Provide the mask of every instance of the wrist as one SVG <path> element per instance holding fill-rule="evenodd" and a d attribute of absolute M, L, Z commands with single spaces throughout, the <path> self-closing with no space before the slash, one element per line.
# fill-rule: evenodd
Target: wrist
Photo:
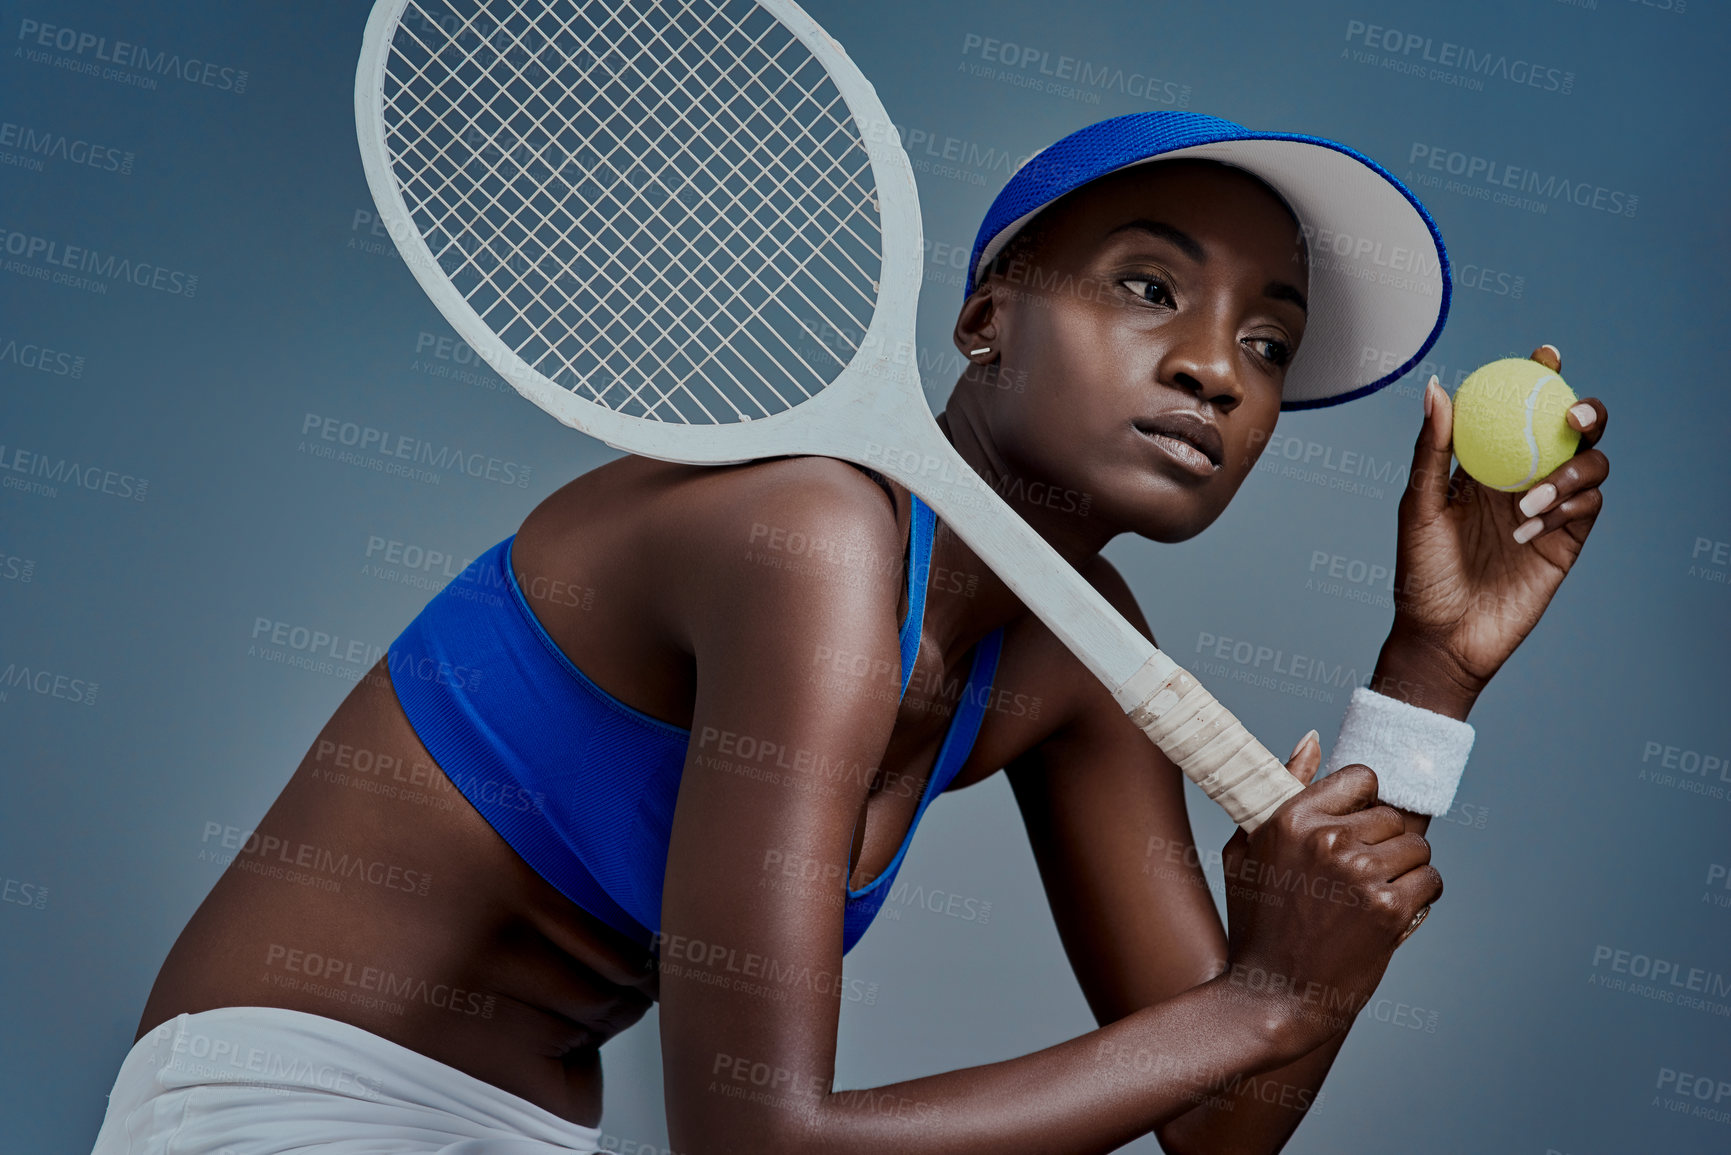
<path fill-rule="evenodd" d="M 1464 722 L 1486 682 L 1464 672 L 1456 661 L 1439 646 L 1415 631 L 1403 629 L 1397 623 L 1382 647 L 1368 688 L 1382 695 Z"/>
<path fill-rule="evenodd" d="M 1294 993 L 1291 981 L 1258 965 L 1229 961 L 1222 973 L 1201 986 L 1219 1009 L 1218 1022 L 1252 1043 L 1259 1054 L 1274 1066 L 1283 1066 L 1304 1056 L 1350 1025 L 1350 1016 L 1342 1023 L 1306 1010 L 1303 999 Z"/>

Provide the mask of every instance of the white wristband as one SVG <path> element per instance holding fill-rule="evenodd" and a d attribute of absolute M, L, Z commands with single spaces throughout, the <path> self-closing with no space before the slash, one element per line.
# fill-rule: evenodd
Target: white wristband
<path fill-rule="evenodd" d="M 1383 695 L 1360 685 L 1353 690 L 1341 729 L 1323 772 L 1331 773 L 1348 764 L 1360 763 L 1369 766 L 1378 775 L 1380 801 L 1397 807 L 1433 817 L 1448 813 L 1475 737 L 1471 724 Z"/>

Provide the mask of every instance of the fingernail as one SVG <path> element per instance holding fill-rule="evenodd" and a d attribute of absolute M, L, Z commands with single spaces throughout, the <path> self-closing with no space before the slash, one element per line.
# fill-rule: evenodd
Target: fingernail
<path fill-rule="evenodd" d="M 1542 519 L 1535 517 L 1525 522 L 1514 531 L 1513 538 L 1515 542 L 1524 544 L 1538 534 L 1543 524 Z"/>
<path fill-rule="evenodd" d="M 1434 404 L 1434 395 L 1432 391 L 1437 385 L 1437 378 L 1433 373 L 1423 392 L 1423 409 L 1427 422 L 1432 415 Z"/>
<path fill-rule="evenodd" d="M 1588 427 L 1596 420 L 1596 412 L 1591 405 L 1583 402 L 1571 407 L 1569 412 L 1575 416 L 1583 428 Z"/>
<path fill-rule="evenodd" d="M 1313 740 L 1319 740 L 1319 735 L 1317 730 L 1313 728 L 1302 737 L 1294 748 L 1288 760 L 1289 762 L 1298 756 L 1308 743 Z"/>
<path fill-rule="evenodd" d="M 1519 503 L 1519 508 L 1524 515 L 1531 518 L 1548 508 L 1557 495 L 1555 486 L 1547 482 L 1536 487 L 1527 493 Z"/>

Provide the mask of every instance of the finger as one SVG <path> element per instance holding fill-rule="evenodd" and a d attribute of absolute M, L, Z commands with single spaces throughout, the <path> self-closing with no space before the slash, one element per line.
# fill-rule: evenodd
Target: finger
<path fill-rule="evenodd" d="M 1384 803 L 1375 803 L 1351 815 L 1348 819 L 1348 826 L 1361 843 L 1367 845 L 1377 845 L 1406 833 L 1405 819 L 1395 807 Z"/>
<path fill-rule="evenodd" d="M 1301 784 L 1308 786 L 1313 780 L 1321 764 L 1321 755 L 1318 730 L 1312 729 L 1300 739 L 1287 763 L 1287 768 Z"/>
<path fill-rule="evenodd" d="M 1427 840 L 1417 833 L 1404 831 L 1398 835 L 1378 843 L 1366 852 L 1374 857 L 1378 867 L 1378 880 L 1385 882 L 1391 882 L 1430 862 L 1431 848 Z"/>
<path fill-rule="evenodd" d="M 1514 535 L 1517 542 L 1530 543 L 1557 529 L 1568 528 L 1577 541 L 1584 540 L 1602 509 L 1602 493 L 1597 487 L 1576 495 L 1552 508 L 1541 517 L 1530 519 L 1517 528 Z"/>
<path fill-rule="evenodd" d="M 1600 440 L 1604 433 L 1608 419 L 1608 413 L 1603 403 L 1597 398 L 1581 398 L 1567 411 L 1565 419 L 1569 427 L 1581 433 L 1581 440 L 1576 453 L 1589 449 Z"/>
<path fill-rule="evenodd" d="M 1439 515 L 1448 507 L 1450 464 L 1452 453 L 1452 402 L 1433 373 L 1424 390 L 1426 415 L 1417 438 L 1409 480 L 1401 499 L 1401 506 L 1426 517 Z"/>
<path fill-rule="evenodd" d="M 1407 918 L 1402 920 L 1402 927 L 1420 909 L 1438 901 L 1443 893 L 1443 882 L 1440 873 L 1429 862 L 1416 866 L 1390 881 L 1387 885 L 1408 912 Z"/>
<path fill-rule="evenodd" d="M 1352 814 L 1375 804 L 1378 786 L 1376 775 L 1371 768 L 1362 764 L 1354 763 L 1342 767 L 1318 782 L 1311 784 L 1299 798 L 1320 813 L 1337 816 Z"/>
<path fill-rule="evenodd" d="M 1536 517 L 1578 493 L 1598 486 L 1609 476 L 1609 459 L 1602 451 L 1592 450 L 1584 453 L 1578 453 L 1559 466 L 1525 493 L 1517 505 L 1521 513 L 1529 518 Z"/>
<path fill-rule="evenodd" d="M 1577 451 L 1589 448 L 1602 436 L 1607 418 L 1604 406 L 1594 398 L 1583 398 L 1570 408 L 1566 420 L 1569 427 L 1584 435 Z M 1560 351 L 1553 345 L 1545 344 L 1534 350 L 1529 359 L 1544 366 L 1554 373 L 1561 374 Z"/>

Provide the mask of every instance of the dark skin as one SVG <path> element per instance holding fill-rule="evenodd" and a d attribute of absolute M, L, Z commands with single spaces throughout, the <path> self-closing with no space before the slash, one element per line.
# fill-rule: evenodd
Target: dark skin
<path fill-rule="evenodd" d="M 592 1127 L 602 1115 L 601 1045 L 659 1002 L 670 1143 L 679 1152 L 1105 1152 L 1150 1132 L 1170 1151 L 1275 1151 L 1291 1133 L 1414 914 L 1441 893 L 1420 818 L 1375 803 L 1375 772 L 1355 765 L 1307 787 L 1254 834 L 1228 843 L 1228 936 L 1197 866 L 1179 770 L 1130 723 L 1108 693 L 946 526 L 936 538 L 920 649 L 907 699 L 895 700 L 909 502 L 838 460 L 803 457 L 701 469 L 628 456 L 575 479 L 534 510 L 519 532 L 514 563 L 538 618 L 580 669 L 624 703 L 698 733 L 732 732 L 864 770 L 830 775 L 762 775 L 750 760 L 693 740 L 678 794 L 663 899 L 659 961 L 577 907 L 527 867 L 440 773 L 406 721 L 382 665 L 346 699 L 257 829 L 261 836 L 354 853 L 432 875 L 425 895 L 345 882 L 338 894 L 231 866 L 176 941 L 145 1009 L 138 1034 L 179 1013 L 230 1005 L 278 1005 L 351 1022 Z M 1301 343 L 1305 310 L 1271 283 L 1305 291 L 1293 224 L 1279 200 L 1243 173 L 1192 163 L 1148 166 L 1093 184 L 1053 209 L 1027 259 L 1097 288 L 1041 289 L 1004 268 L 969 297 L 956 326 L 958 348 L 977 353 L 939 422 L 962 456 L 988 480 L 1019 479 L 1093 495 L 1086 518 L 1004 489 L 1020 512 L 1141 631 L 1154 637 L 1126 584 L 1098 551 L 1119 532 L 1183 541 L 1216 519 L 1246 478 L 1277 419 L 1282 373 L 1276 346 Z M 860 887 L 887 867 L 912 822 L 976 641 L 1005 627 L 996 691 L 1039 698 L 1039 714 L 990 709 L 953 790 L 1007 769 L 1068 954 L 1100 1029 L 1027 1055 L 860 1092 L 833 1092 L 842 932 L 839 886 Z M 1413 487 L 1401 498 L 1397 590 L 1406 590 L 1375 672 L 1382 691 L 1459 718 L 1542 612 L 1598 515 L 1605 411 L 1598 401 L 1580 453 L 1551 476 L 1559 491 L 1534 542 L 1513 543 L 1517 499 L 1447 477 L 1449 405 L 1441 395 L 1415 446 Z M 1131 423 L 1176 406 L 1215 422 L 1224 452 L 1213 476 L 1192 475 Z M 478 995 L 483 1002 L 405 998 L 384 1007 L 329 996 L 363 966 Z M 763 565 L 764 526 L 848 543 L 847 564 Z M 794 882 L 765 864 L 811 861 L 828 869 L 820 884 Z M 1314 776 L 1321 750 L 1306 740 L 1287 765 L 1304 782 Z M 1466 610 L 1486 591 L 1506 595 L 1507 610 L 1488 623 Z M 1269 881 L 1290 871 L 1329 880 L 1322 897 Z M 1201 248 L 1199 260 L 1171 235 L 1119 225 L 1157 220 Z M 813 659 L 817 653 L 860 655 L 864 676 Z M 417 786 L 391 796 L 353 784 L 388 777 Z M 1278 991 L 1241 979 L 1255 971 L 1285 979 Z"/>

